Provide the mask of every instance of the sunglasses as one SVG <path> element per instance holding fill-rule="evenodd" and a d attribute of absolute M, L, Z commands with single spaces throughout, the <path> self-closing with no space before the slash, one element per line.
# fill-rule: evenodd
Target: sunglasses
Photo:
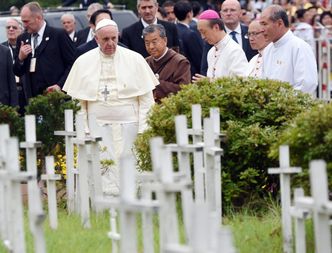
<path fill-rule="evenodd" d="M 17 30 L 19 28 L 16 26 L 6 26 L 7 31 L 8 30 L 12 28 L 12 29 Z"/>

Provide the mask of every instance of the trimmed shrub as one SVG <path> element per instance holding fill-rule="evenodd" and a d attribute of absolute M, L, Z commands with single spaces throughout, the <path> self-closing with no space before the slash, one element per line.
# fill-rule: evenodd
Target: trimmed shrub
<path fill-rule="evenodd" d="M 277 142 L 280 131 L 284 129 L 296 115 L 311 108 L 315 102 L 307 94 L 296 93 L 289 84 L 274 81 L 237 78 L 223 78 L 211 83 L 206 79 L 194 84 L 183 86 L 179 93 L 163 100 L 162 103 L 153 107 L 148 118 L 149 129 L 139 136 L 136 142 L 136 148 L 138 153 L 139 165 L 143 170 L 151 170 L 151 162 L 149 152 L 149 139 L 154 136 L 162 136 L 165 143 L 175 142 L 175 134 L 174 115 L 183 114 L 187 116 L 189 127 L 191 123 L 191 104 L 202 104 L 202 117 L 208 117 L 210 107 L 216 107 L 220 108 L 221 130 L 226 132 L 226 141 L 223 145 L 224 151 L 224 158 L 222 158 L 222 183 L 224 203 L 229 206 L 231 203 L 241 206 L 251 200 L 264 196 L 271 191 L 272 185 L 267 176 L 267 168 L 278 165 L 276 158 L 268 156 L 271 145 Z"/>
<path fill-rule="evenodd" d="M 59 155 L 64 155 L 65 153 L 64 137 L 60 136 L 55 136 L 54 131 L 64 129 L 64 109 L 73 109 L 74 114 L 79 110 L 78 101 L 74 100 L 71 100 L 71 97 L 61 92 L 52 92 L 45 95 L 40 95 L 29 100 L 29 104 L 26 108 L 26 115 L 31 114 L 36 115 L 36 128 L 37 140 L 42 142 L 42 148 L 38 149 L 39 167 L 39 171 L 44 169 L 44 157 L 48 155 L 54 155 L 56 160 Z"/>
<path fill-rule="evenodd" d="M 0 124 L 8 124 L 10 128 L 10 135 L 13 136 L 17 136 L 21 141 L 22 139 L 24 130 L 23 125 L 23 121 L 18 112 L 17 113 L 17 108 L 1 104 L 0 105 Z"/>
<path fill-rule="evenodd" d="M 327 163 L 329 188 L 332 189 L 332 109 L 332 104 L 320 104 L 312 108 L 312 110 L 303 112 L 295 118 L 293 123 L 288 126 L 281 134 L 277 142 L 271 147 L 270 157 L 273 159 L 277 158 L 279 154 L 279 145 L 286 144 L 290 147 L 291 166 L 301 166 L 304 172 L 299 175 L 293 175 L 292 186 L 301 186 L 309 193 L 309 185 L 308 169 L 310 161 L 316 159 L 324 159 Z"/>

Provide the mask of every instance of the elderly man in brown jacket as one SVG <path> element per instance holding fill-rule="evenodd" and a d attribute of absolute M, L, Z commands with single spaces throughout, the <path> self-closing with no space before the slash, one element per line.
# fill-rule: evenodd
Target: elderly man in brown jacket
<path fill-rule="evenodd" d="M 146 49 L 150 56 L 146 58 L 147 61 L 153 72 L 154 72 L 160 83 L 153 92 L 154 94 L 155 101 L 159 103 L 161 99 L 177 92 L 180 90 L 180 84 L 189 84 L 191 81 L 190 62 L 182 55 L 176 52 L 171 49 L 167 48 L 167 39 L 165 29 L 162 25 L 158 24 L 152 24 L 143 29 L 143 36 L 145 44 Z"/>

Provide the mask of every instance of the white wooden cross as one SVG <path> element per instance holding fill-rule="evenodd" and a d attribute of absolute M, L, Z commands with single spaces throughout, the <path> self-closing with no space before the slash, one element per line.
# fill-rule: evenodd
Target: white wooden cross
<path fill-rule="evenodd" d="M 306 209 L 302 208 L 297 208 L 293 205 L 290 210 L 291 215 L 294 219 L 295 242 L 295 247 L 296 253 L 305 253 L 306 251 L 306 244 L 305 221 L 308 217 L 310 212 Z M 304 192 L 303 188 L 295 188 L 294 191 L 294 204 L 300 198 L 304 197 Z"/>
<path fill-rule="evenodd" d="M 100 127 L 97 122 L 96 115 L 92 114 L 88 114 L 88 119 L 90 134 L 91 141 L 88 147 L 88 165 L 89 169 L 88 171 L 89 179 L 89 183 L 91 203 L 92 209 L 98 212 L 102 211 L 97 206 L 95 202 L 97 197 L 103 195 L 102 183 L 101 172 L 100 153 L 99 142 L 103 139 L 100 136 Z"/>
<path fill-rule="evenodd" d="M 8 215 L 7 216 L 8 236 L 7 246 L 11 252 L 16 253 L 26 252 L 26 249 L 24 227 L 24 216 L 22 198 L 21 186 L 21 182 L 26 182 L 32 180 L 36 181 L 36 175 L 30 172 L 21 172 L 19 164 L 19 156 L 18 139 L 14 137 L 6 140 L 6 147 L 8 151 L 6 157 L 6 171 L 0 171 L 5 173 L 0 175 L 0 182 L 7 181 L 8 190 L 7 192 L 8 196 L 6 205 L 5 207 Z"/>
<path fill-rule="evenodd" d="M 119 211 L 120 221 L 120 227 L 121 237 L 117 232 L 113 230 L 114 224 L 112 226 L 112 230 L 109 236 L 111 235 L 112 245 L 116 244 L 120 238 L 120 253 L 137 252 L 137 236 L 136 232 L 137 228 L 136 219 L 137 213 L 147 212 L 149 210 L 156 211 L 158 205 L 151 201 L 146 201 L 138 200 L 136 194 L 136 172 L 135 163 L 132 156 L 120 157 L 120 196 L 117 198 L 112 198 L 98 197 L 96 203 L 102 207 L 100 208 L 113 208 Z M 112 253 L 114 249 L 112 246 Z"/>
<path fill-rule="evenodd" d="M 280 174 L 280 185 L 281 197 L 282 219 L 283 241 L 283 248 L 285 253 L 291 253 L 293 245 L 292 242 L 292 227 L 290 210 L 291 204 L 290 179 L 290 175 L 295 173 L 299 173 L 303 170 L 298 167 L 290 167 L 289 146 L 285 145 L 279 146 L 279 160 L 280 168 L 269 168 L 268 171 L 269 174 Z"/>
<path fill-rule="evenodd" d="M 74 146 L 71 139 L 77 135 L 74 131 L 73 114 L 73 110 L 66 109 L 65 112 L 65 131 L 55 131 L 53 135 L 65 136 L 65 141 L 66 163 L 66 176 L 67 176 L 66 180 L 67 202 L 68 213 L 70 214 L 74 212 L 74 211 L 79 212 L 77 209 L 78 205 L 78 197 L 77 188 L 75 188 L 75 175 L 77 175 L 77 169 L 74 168 Z M 76 191 L 76 196 L 75 194 Z"/>
<path fill-rule="evenodd" d="M 79 189 L 80 209 L 81 221 L 84 228 L 91 228 L 90 217 L 89 190 L 88 177 L 88 173 L 87 146 L 92 141 L 86 137 L 84 120 L 86 116 L 85 113 L 80 112 L 76 114 L 76 138 L 73 138 L 72 141 L 73 143 L 78 145 L 78 160 L 79 182 Z"/>
<path fill-rule="evenodd" d="M 222 225 L 221 224 L 222 211 L 221 188 L 221 163 L 220 158 L 223 154 L 223 150 L 218 146 L 216 146 L 216 133 L 214 119 L 212 118 L 204 118 L 204 149 L 205 157 L 206 179 L 205 183 L 206 187 L 206 197 L 210 212 L 216 212 L 218 219 L 218 224 Z M 218 131 L 218 137 L 219 135 L 219 130 Z"/>
<path fill-rule="evenodd" d="M 8 227 L 7 222 L 8 218 L 8 214 L 6 211 L 6 204 L 8 201 L 8 189 L 7 182 L 3 180 L 0 184 L 0 238 L 5 241 L 8 237 Z M 0 171 L 2 172 L 6 172 L 6 162 L 5 164 L 6 156 L 7 152 L 6 141 L 9 137 L 9 125 L 1 124 L 0 127 Z"/>
<path fill-rule="evenodd" d="M 194 180 L 195 198 L 195 202 L 204 202 L 206 198 L 205 186 L 204 181 L 205 183 L 205 177 L 206 171 L 203 162 L 204 157 L 202 151 L 196 151 L 193 153 L 194 169 Z M 203 145 L 202 141 L 203 137 L 201 109 L 201 105 L 197 104 L 192 105 L 192 129 L 188 129 L 188 134 L 192 136 L 193 144 L 198 144 Z"/>
<path fill-rule="evenodd" d="M 29 180 L 28 183 L 28 193 L 29 213 L 30 229 L 32 233 L 34 238 L 35 248 L 35 253 L 42 253 L 46 252 L 46 247 L 45 240 L 44 236 L 43 223 L 45 219 L 45 215 L 42 207 L 41 196 L 41 192 L 37 183 L 37 180 Z M 37 147 L 41 146 L 40 142 L 36 140 L 36 120 L 35 115 L 25 115 L 25 142 L 20 142 L 20 147 L 26 149 L 26 161 L 27 171 L 33 174 L 33 175 L 37 175 Z"/>
<path fill-rule="evenodd" d="M 313 215 L 314 225 L 315 251 L 317 253 L 332 253 L 331 231 L 330 222 L 330 217 L 332 214 L 332 203 L 329 199 L 328 192 L 328 185 L 327 178 L 326 165 L 325 161 L 321 160 L 315 160 L 310 162 L 310 177 L 311 193 L 312 197 L 300 197 L 295 200 L 295 206 L 301 208 L 305 208 L 311 210 Z"/>
<path fill-rule="evenodd" d="M 47 183 L 47 190 L 48 204 L 48 208 L 50 227 L 53 229 L 57 229 L 58 223 L 57 207 L 56 186 L 56 182 L 57 180 L 61 180 L 61 175 L 57 174 L 54 173 L 54 157 L 52 156 L 47 156 L 45 157 L 46 161 L 46 174 L 41 175 L 41 179 L 46 181 Z"/>

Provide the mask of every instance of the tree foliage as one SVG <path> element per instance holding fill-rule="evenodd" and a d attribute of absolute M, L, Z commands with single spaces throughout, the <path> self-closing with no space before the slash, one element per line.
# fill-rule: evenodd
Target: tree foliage
<path fill-rule="evenodd" d="M 328 182 L 331 190 L 332 184 L 332 155 L 331 151 L 332 147 L 332 104 L 317 104 L 312 110 L 303 112 L 295 118 L 294 122 L 284 129 L 277 142 L 273 145 L 269 156 L 274 159 L 274 158 L 278 157 L 278 149 L 279 145 L 286 144 L 290 146 L 290 152 L 291 164 L 294 166 L 301 166 L 304 172 L 299 175 L 294 176 L 293 185 L 303 187 L 308 193 L 309 187 L 308 169 L 310 161 L 316 159 L 324 159 L 327 163 L 327 167 L 329 178 Z"/>
<path fill-rule="evenodd" d="M 242 205 L 249 199 L 263 196 L 271 190 L 272 184 L 267 174 L 267 168 L 278 165 L 275 157 L 268 157 L 271 145 L 277 142 L 281 131 L 288 126 L 293 118 L 300 113 L 308 110 L 315 102 L 307 95 L 295 92 L 289 84 L 274 81 L 237 78 L 224 78 L 211 83 L 207 79 L 198 83 L 183 86 L 181 91 L 177 94 L 163 100 L 161 104 L 154 106 L 149 115 L 148 122 L 150 128 L 139 137 L 136 143 L 140 167 L 146 170 L 151 170 L 151 164 L 149 150 L 149 138 L 153 136 L 162 136 L 165 143 L 175 142 L 175 136 L 174 115 L 185 114 L 191 123 L 191 104 L 202 104 L 202 117 L 208 117 L 210 107 L 216 107 L 220 109 L 221 130 L 226 132 L 226 141 L 223 145 L 224 153 L 222 160 L 222 183 L 224 203 Z"/>

